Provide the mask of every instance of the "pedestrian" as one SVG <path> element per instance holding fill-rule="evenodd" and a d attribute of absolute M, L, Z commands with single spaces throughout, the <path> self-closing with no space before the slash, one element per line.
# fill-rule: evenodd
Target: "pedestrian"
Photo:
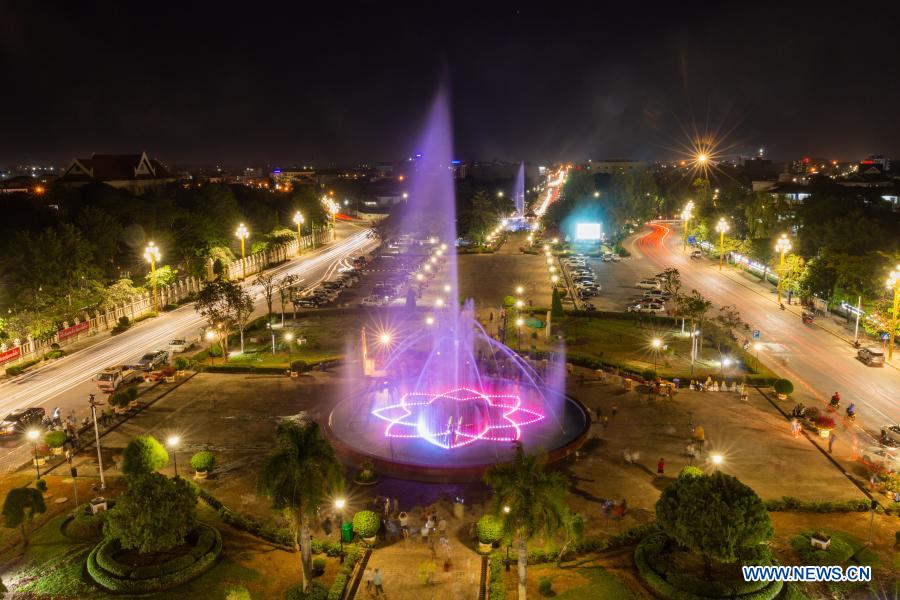
<path fill-rule="evenodd" d="M 617 413 L 618 409 L 617 405 L 615 404 L 614 403 L 611 409 L 612 416 L 615 417 Z"/>
<path fill-rule="evenodd" d="M 489 322 L 492 322 L 493 320 L 493 314 L 492 310 L 489 314 Z"/>
<path fill-rule="evenodd" d="M 374 574 L 373 581 L 375 593 L 376 598 L 384 595 L 382 577 L 381 573 L 379 568 L 376 568 Z"/>
<path fill-rule="evenodd" d="M 371 568 L 367 568 L 364 572 L 364 576 L 365 588 L 367 594 L 371 595 L 372 591 L 373 585 L 374 574 Z"/>
<path fill-rule="evenodd" d="M 829 436 L 828 447 L 829 454 L 833 453 L 832 452 L 833 445 L 836 438 L 836 435 L 832 431 Z"/>
<path fill-rule="evenodd" d="M 870 490 L 874 492 L 876 488 L 878 483 L 878 479 L 877 475 L 874 471 L 870 477 Z"/>
<path fill-rule="evenodd" d="M 657 465 L 657 477 L 661 477 L 664 476 L 665 462 L 664 458 L 660 456 L 660 458 Z"/>
<path fill-rule="evenodd" d="M 391 503 L 390 498 L 386 497 L 385 496 L 384 503 L 384 516 L 386 520 L 390 515 Z"/>

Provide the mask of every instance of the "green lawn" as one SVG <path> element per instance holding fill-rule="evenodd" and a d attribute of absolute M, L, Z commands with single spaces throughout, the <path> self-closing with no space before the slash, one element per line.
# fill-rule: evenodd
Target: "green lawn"
<path fill-rule="evenodd" d="M 555 596 L 559 600 L 584 600 L 588 598 L 598 598 L 613 600 L 620 600 L 630 599 L 634 597 L 630 590 L 619 580 L 600 566 L 579 568 L 577 572 L 588 580 L 587 584 L 569 589 Z"/>

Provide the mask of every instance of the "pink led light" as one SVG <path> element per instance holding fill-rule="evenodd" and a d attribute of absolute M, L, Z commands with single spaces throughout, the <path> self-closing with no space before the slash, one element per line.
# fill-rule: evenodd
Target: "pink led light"
<path fill-rule="evenodd" d="M 384 432 L 386 437 L 406 439 L 423 439 L 439 447 L 449 450 L 470 444 L 480 440 L 495 442 L 511 442 L 521 439 L 522 428 L 541 420 L 545 417 L 541 412 L 521 406 L 521 398 L 516 394 L 490 394 L 464 387 L 460 387 L 443 393 L 412 392 L 402 395 L 400 403 L 372 410 L 373 415 L 388 422 Z M 465 415 L 454 422 L 454 414 L 458 417 L 460 410 L 453 411 L 449 414 L 434 405 L 447 402 L 479 404 L 482 406 L 467 406 L 463 412 L 467 415 L 477 417 L 477 421 L 468 422 Z M 437 418 L 441 423 L 436 430 L 432 426 Z M 450 417 L 444 425 L 444 419 Z"/>

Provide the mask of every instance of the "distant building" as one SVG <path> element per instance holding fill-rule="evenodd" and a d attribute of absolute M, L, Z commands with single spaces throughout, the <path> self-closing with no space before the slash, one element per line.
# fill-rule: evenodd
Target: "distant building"
<path fill-rule="evenodd" d="M 871 155 L 859 162 L 858 169 L 858 173 L 862 175 L 872 175 L 885 174 L 891 172 L 891 158 L 879 155 Z"/>
<path fill-rule="evenodd" d="M 42 181 L 34 177 L 27 175 L 21 175 L 5 179 L 0 181 L 0 194 L 23 193 L 28 193 L 40 195 L 45 191 L 46 187 Z"/>
<path fill-rule="evenodd" d="M 141 193 L 150 188 L 161 186 L 176 181 L 177 177 L 170 173 L 158 160 L 148 158 L 146 152 L 139 154 L 122 155 L 102 154 L 94 154 L 89 158 L 76 158 L 57 181 L 64 185 L 75 187 L 91 183 L 103 183 L 119 189 L 125 189 L 134 193 Z"/>
<path fill-rule="evenodd" d="M 303 166 L 301 167 L 277 168 L 271 172 L 271 177 L 275 182 L 280 184 L 284 183 L 297 184 L 316 184 L 316 170 L 312 167 Z"/>
<path fill-rule="evenodd" d="M 619 159 L 614 158 L 598 161 L 589 161 L 585 167 L 596 173 L 620 174 L 634 170 L 642 170 L 647 168 L 647 163 L 640 161 L 635 161 L 627 159 Z"/>

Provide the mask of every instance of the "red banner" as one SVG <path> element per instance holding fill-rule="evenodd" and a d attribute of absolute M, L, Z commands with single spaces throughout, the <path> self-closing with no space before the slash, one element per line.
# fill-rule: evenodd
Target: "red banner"
<path fill-rule="evenodd" d="M 21 349 L 18 345 L 4 352 L 0 353 L 0 364 L 13 360 L 21 356 Z"/>
<path fill-rule="evenodd" d="M 87 321 L 85 321 L 80 323 L 58 331 L 57 335 L 59 340 L 63 340 L 68 338 L 79 333 L 86 332 L 90 327 L 90 323 Z"/>

